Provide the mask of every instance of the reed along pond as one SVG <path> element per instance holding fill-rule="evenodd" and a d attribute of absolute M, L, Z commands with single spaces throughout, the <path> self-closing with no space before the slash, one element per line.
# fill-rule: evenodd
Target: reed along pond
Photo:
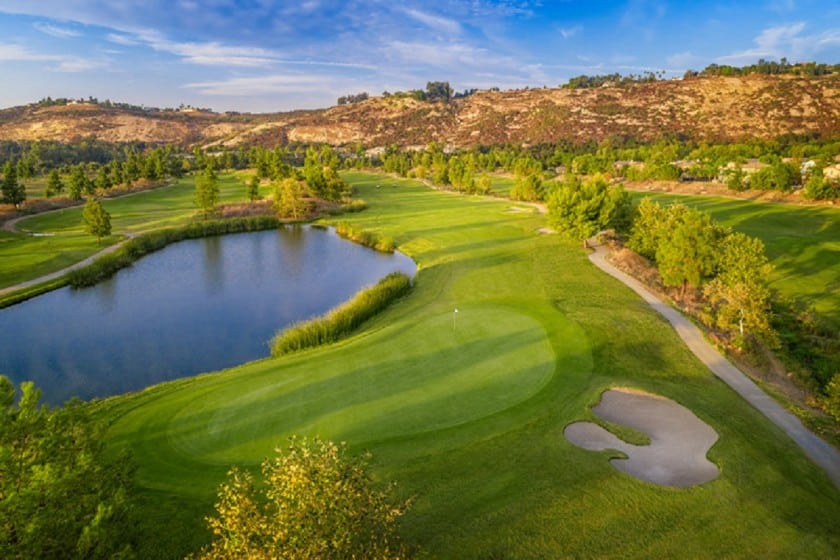
<path fill-rule="evenodd" d="M 137 390 L 167 380 L 225 368 L 269 356 L 269 340 L 284 326 L 324 313 L 393 271 L 415 275 L 415 262 L 401 253 L 388 254 L 376 252 L 338 237 L 332 229 L 298 226 L 260 232 L 236 234 L 178 242 L 146 257 L 91 288 L 79 289 L 63 288 L 0 311 L 0 372 L 17 384 L 30 379 L 43 391 L 45 401 L 56 406 L 74 396 L 85 400 Z"/>

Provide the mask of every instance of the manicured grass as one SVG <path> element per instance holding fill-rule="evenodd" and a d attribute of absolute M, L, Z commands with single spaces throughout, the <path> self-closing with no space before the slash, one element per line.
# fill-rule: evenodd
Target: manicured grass
<path fill-rule="evenodd" d="M 798 206 L 775 203 L 756 202 L 714 197 L 632 192 L 634 199 L 649 197 L 663 204 L 677 202 L 706 211 L 716 220 L 736 230 L 758 238 L 764 242 L 768 256 L 775 267 L 770 284 L 782 293 L 796 298 L 813 306 L 818 313 L 827 317 L 836 325 L 840 325 L 840 209 L 812 206 Z"/>
<path fill-rule="evenodd" d="M 351 172 L 346 175 L 369 205 L 366 211 L 343 217 L 361 229 L 391 236 L 420 265 L 413 290 L 349 338 L 332 345 L 166 384 L 101 403 L 99 413 L 110 421 L 109 446 L 132 451 L 139 465 L 141 527 L 146 533 L 139 557 L 179 558 L 208 539 L 202 519 L 211 509 L 215 490 L 231 464 L 255 466 L 293 433 L 347 441 L 353 450 L 371 449 L 376 480 L 396 480 L 399 496 L 416 498 L 402 525 L 403 536 L 429 558 L 666 558 L 831 558 L 840 547 L 840 492 L 784 435 L 710 374 L 687 350 L 670 327 L 630 291 L 592 266 L 578 243 L 536 233 L 545 217 L 509 210 L 506 202 L 434 192 L 416 183 Z M 568 422 L 595 418 L 590 409 L 604 389 L 615 385 L 635 387 L 666 396 L 689 408 L 721 435 L 709 456 L 722 470 L 720 479 L 689 489 L 664 488 L 624 475 L 608 464 L 609 453 L 593 453 L 570 445 L 561 434 Z"/>
<path fill-rule="evenodd" d="M 0 232 L 0 288 L 36 278 L 73 264 L 120 240 L 122 233 L 142 233 L 166 227 L 183 225 L 197 218 L 194 200 L 194 177 L 188 176 L 179 180 L 172 185 L 117 198 L 103 200 L 103 206 L 111 215 L 113 235 L 99 245 L 95 238 L 85 233 L 82 224 L 82 207 L 73 207 L 32 217 L 19 221 L 18 230 L 53 234 L 42 237 Z M 221 202 L 244 201 L 246 174 L 224 174 L 219 181 Z M 269 186 L 263 186 L 264 194 L 268 194 Z"/>

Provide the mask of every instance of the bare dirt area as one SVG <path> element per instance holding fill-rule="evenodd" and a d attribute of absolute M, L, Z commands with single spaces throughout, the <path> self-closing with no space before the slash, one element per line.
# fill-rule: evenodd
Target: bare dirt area
<path fill-rule="evenodd" d="M 721 183 L 713 181 L 628 181 L 623 184 L 629 190 L 640 192 L 668 193 L 681 195 L 712 196 L 753 201 L 774 202 L 789 204 L 817 206 L 821 205 L 834 206 L 834 201 L 812 201 L 803 197 L 801 191 L 795 191 L 787 193 L 776 191 L 749 190 L 741 191 L 733 191 Z"/>
<path fill-rule="evenodd" d="M 633 445 L 622 440 L 599 425 L 589 422 L 576 422 L 566 427 L 563 434 L 572 444 L 588 450 L 599 451 L 611 449 L 625 454 L 627 458 L 614 458 L 609 461 L 617 469 L 636 478 L 661 485 L 680 487 L 687 487 L 705 483 L 717 478 L 720 472 L 717 466 L 706 458 L 707 452 L 718 439 L 716 431 L 696 416 L 692 411 L 669 399 L 660 396 L 631 389 L 616 388 L 603 392 L 600 403 L 592 409 L 595 414 L 606 421 L 627 426 L 647 434 L 650 438 L 650 445 Z"/>

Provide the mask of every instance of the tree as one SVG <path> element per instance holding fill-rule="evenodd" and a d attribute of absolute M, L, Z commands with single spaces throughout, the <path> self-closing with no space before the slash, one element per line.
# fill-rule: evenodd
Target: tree
<path fill-rule="evenodd" d="M 407 510 L 407 503 L 393 505 L 387 498 L 388 489 L 381 491 L 374 488 L 366 469 L 371 456 L 348 457 L 345 444 L 338 445 L 316 438 L 299 440 L 293 437 L 287 451 L 277 449 L 276 457 L 263 461 L 262 468 L 264 485 L 257 490 L 252 475 L 236 468 L 230 469 L 227 482 L 221 485 L 215 506 L 216 515 L 207 519 L 214 536 L 212 543 L 195 556 L 196 560 L 257 559 L 287 558 L 292 559 L 374 559 L 405 558 L 406 554 L 396 532 L 396 520 Z"/>
<path fill-rule="evenodd" d="M 727 235 L 719 245 L 718 273 L 703 289 L 710 303 L 713 317 L 717 326 L 736 335 L 740 345 L 748 335 L 773 345 L 777 336 L 771 325 L 771 293 L 767 282 L 773 267 L 769 262 L 764 252 L 764 245 L 760 240 L 738 232 Z"/>
<path fill-rule="evenodd" d="M 73 167 L 69 179 L 68 191 L 71 199 L 76 200 L 80 200 L 83 192 L 89 192 L 91 189 L 91 184 L 89 179 L 87 176 L 83 165 L 80 164 Z"/>
<path fill-rule="evenodd" d="M 219 198 L 219 189 L 216 175 L 211 164 L 209 164 L 203 171 L 196 175 L 195 184 L 195 203 L 202 211 L 205 219 L 212 215 Z"/>
<path fill-rule="evenodd" d="M 299 180 L 292 178 L 286 178 L 279 183 L 275 189 L 275 206 L 278 213 L 282 218 L 290 218 L 294 220 L 298 220 L 302 218 L 306 210 L 306 204 L 304 200 L 305 189 L 303 185 Z"/>
<path fill-rule="evenodd" d="M 97 237 L 98 242 L 101 243 L 101 238 L 111 234 L 111 227 L 110 214 L 106 211 L 97 198 L 91 196 L 87 201 L 83 210 L 83 220 L 86 232 Z"/>
<path fill-rule="evenodd" d="M 3 200 L 5 203 L 12 204 L 17 208 L 26 198 L 25 186 L 17 181 L 17 172 L 16 167 L 11 161 L 7 161 L 3 168 L 3 175 L 2 190 Z"/>
<path fill-rule="evenodd" d="M 680 210 L 680 215 L 674 219 L 668 220 L 666 227 L 666 234 L 660 243 L 656 253 L 656 260 L 663 283 L 667 286 L 680 286 L 684 296 L 690 287 L 699 287 L 701 282 L 711 277 L 716 263 L 717 243 L 721 237 L 719 228 L 714 227 L 710 216 L 702 211 L 691 209 Z"/>
<path fill-rule="evenodd" d="M 247 185 L 246 194 L 249 200 L 253 202 L 259 199 L 259 191 L 260 179 L 256 175 L 252 176 Z"/>
<path fill-rule="evenodd" d="M 57 169 L 53 169 L 50 173 L 48 177 L 47 184 L 45 192 L 46 196 L 49 197 L 59 194 L 64 190 L 64 185 L 61 180 L 59 172 Z"/>
<path fill-rule="evenodd" d="M 52 410 L 38 404 L 40 393 L 30 381 L 21 384 L 17 405 L 15 386 L 5 377 L 0 375 L 0 557 L 12 559 L 36 558 L 49 559 L 131 558 L 131 528 L 134 524 L 129 517 L 133 467 L 127 456 L 109 457 L 102 444 L 105 426 L 95 422 L 80 402 L 74 400 L 61 408 Z"/>
<path fill-rule="evenodd" d="M 569 176 L 550 196 L 548 202 L 548 219 L 553 227 L 569 236 L 585 240 L 599 231 L 608 228 L 624 229 L 629 226 L 632 207 L 630 196 L 620 185 L 609 185 L 601 175 L 597 175 L 582 182 L 574 176 Z"/>

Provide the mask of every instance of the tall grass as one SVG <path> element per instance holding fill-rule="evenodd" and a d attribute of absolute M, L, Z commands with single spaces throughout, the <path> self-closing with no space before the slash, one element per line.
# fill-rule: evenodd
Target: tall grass
<path fill-rule="evenodd" d="M 91 286 L 109 277 L 119 270 L 129 266 L 141 257 L 178 241 L 224 234 L 274 229 L 280 226 L 279 220 L 271 215 L 252 217 L 195 222 L 182 227 L 168 228 L 141 235 L 128 241 L 119 249 L 101 257 L 88 266 L 70 272 L 67 276 L 68 283 L 75 288 Z"/>
<path fill-rule="evenodd" d="M 310 320 L 294 324 L 277 334 L 271 344 L 273 356 L 278 356 L 327 343 L 336 341 L 354 330 L 367 320 L 407 293 L 411 288 L 411 280 L 406 274 L 394 272 L 388 275 L 375 285 L 360 292 L 352 299 L 321 316 Z"/>
<path fill-rule="evenodd" d="M 347 222 L 339 222 L 335 227 L 336 233 L 340 236 L 367 247 L 383 252 L 392 253 L 396 249 L 396 245 L 392 237 L 382 236 L 374 232 L 360 229 Z"/>

